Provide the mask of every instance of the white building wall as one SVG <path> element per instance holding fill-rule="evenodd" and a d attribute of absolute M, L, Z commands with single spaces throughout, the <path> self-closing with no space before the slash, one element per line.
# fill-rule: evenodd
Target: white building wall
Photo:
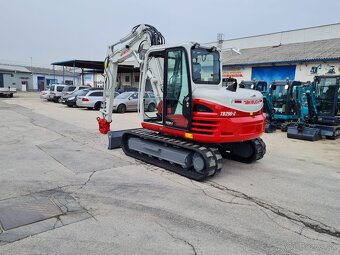
<path fill-rule="evenodd" d="M 296 67 L 295 80 L 303 81 L 304 82 L 309 81 L 313 81 L 313 77 L 316 75 L 321 75 L 330 74 L 329 72 L 334 69 L 334 73 L 330 73 L 333 75 L 340 75 L 340 63 L 338 62 L 329 62 L 325 63 L 325 62 L 322 63 L 318 62 L 320 63 L 297 64 Z"/>
<path fill-rule="evenodd" d="M 222 47 L 223 49 L 232 48 L 242 49 L 247 48 L 254 48 L 259 47 L 272 46 L 282 44 L 286 44 L 303 42 L 323 40 L 329 39 L 340 38 L 340 23 L 335 24 L 327 25 L 322 26 L 293 30 L 261 35 L 245 37 L 236 39 L 224 40 Z"/>
<path fill-rule="evenodd" d="M 223 67 L 223 78 L 230 78 L 228 77 L 236 78 L 239 84 L 242 80 L 246 81 L 251 80 L 251 74 L 252 68 L 250 67 Z"/>
<path fill-rule="evenodd" d="M 120 74 L 120 78 L 119 82 L 120 86 L 129 86 L 138 87 L 139 85 L 139 77 L 140 73 L 138 72 L 134 72 L 136 73 L 122 73 Z M 136 77 L 138 77 L 137 81 L 136 78 Z M 125 77 L 129 77 L 128 79 Z"/>
<path fill-rule="evenodd" d="M 94 75 L 94 79 L 93 77 L 94 83 L 94 87 L 97 87 L 102 88 L 104 85 L 104 80 L 105 82 L 104 76 L 103 74 L 97 73 L 95 74 Z"/>

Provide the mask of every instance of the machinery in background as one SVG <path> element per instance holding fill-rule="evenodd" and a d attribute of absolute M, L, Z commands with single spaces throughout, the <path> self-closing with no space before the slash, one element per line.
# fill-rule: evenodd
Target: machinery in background
<path fill-rule="evenodd" d="M 329 139 L 336 139 L 340 137 L 340 83 L 339 85 L 340 76 L 330 75 L 324 75 L 322 76 L 315 76 L 314 81 L 314 85 L 312 89 L 309 87 L 302 87 L 302 96 L 301 117 L 299 121 L 288 126 L 287 137 L 290 138 L 313 141 L 320 140 L 323 136 Z"/>
<path fill-rule="evenodd" d="M 239 85 L 240 88 L 242 88 L 260 91 L 262 93 L 263 97 L 263 111 L 266 115 L 266 121 L 265 132 L 267 133 L 271 133 L 275 132 L 277 128 L 277 124 L 274 119 L 273 116 L 274 112 L 272 101 L 269 93 L 267 92 L 268 86 L 266 81 L 262 81 L 260 80 L 258 81 L 254 79 L 255 80 L 249 81 L 241 81 Z"/>
<path fill-rule="evenodd" d="M 273 81 L 270 86 L 269 93 L 264 96 L 266 103 L 266 107 L 265 111 L 267 115 L 268 122 L 272 125 L 273 128 L 280 128 L 283 132 L 287 131 L 287 126 L 292 122 L 298 121 L 300 109 L 299 110 L 300 95 L 298 92 L 303 83 L 299 81 L 292 81 L 288 80 L 282 81 Z"/>
<path fill-rule="evenodd" d="M 265 122 L 265 116 L 262 111 L 263 99 L 261 92 L 238 88 L 233 91 L 222 86 L 222 67 L 220 59 L 220 51 L 214 46 L 195 43 L 186 43 L 170 45 L 164 45 L 164 38 L 157 29 L 149 25 L 137 25 L 127 36 L 108 48 L 108 55 L 105 61 L 104 101 L 101 108 L 102 118 L 97 118 L 100 132 L 105 133 L 109 131 L 112 118 L 112 111 L 114 103 L 113 92 L 117 86 L 117 75 L 118 63 L 122 62 L 128 58 L 134 57 L 140 65 L 139 110 L 142 121 L 140 129 L 109 132 L 109 149 L 121 147 L 126 155 L 166 169 L 195 180 L 203 180 L 220 172 L 222 168 L 222 157 L 248 163 L 254 162 L 262 158 L 266 151 L 266 147 L 260 136 L 264 132 Z M 150 84 L 158 106 L 152 112 L 144 106 L 146 87 Z M 119 49 L 114 49 L 119 44 L 124 46 Z"/>
<path fill-rule="evenodd" d="M 239 87 L 242 88 L 251 89 L 259 91 L 263 93 L 267 92 L 268 86 L 267 87 L 267 82 L 265 81 L 260 80 L 258 81 L 254 79 L 255 80 L 249 81 L 242 81 L 240 82 Z"/>

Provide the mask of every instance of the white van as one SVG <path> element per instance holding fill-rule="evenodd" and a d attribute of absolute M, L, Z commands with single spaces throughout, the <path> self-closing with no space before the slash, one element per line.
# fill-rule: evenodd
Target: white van
<path fill-rule="evenodd" d="M 50 87 L 50 94 L 49 99 L 50 101 L 59 102 L 61 100 L 62 92 L 63 91 L 65 87 L 69 87 L 71 85 L 61 84 L 51 84 Z"/>

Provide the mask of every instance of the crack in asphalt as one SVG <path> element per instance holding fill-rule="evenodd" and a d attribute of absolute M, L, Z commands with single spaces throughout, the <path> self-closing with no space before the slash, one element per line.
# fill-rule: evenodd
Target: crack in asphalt
<path fill-rule="evenodd" d="M 210 181 L 205 183 L 212 187 L 220 190 L 229 192 L 236 197 L 238 197 L 250 201 L 254 203 L 260 207 L 270 211 L 279 216 L 288 219 L 288 220 L 302 224 L 304 227 L 309 229 L 318 233 L 325 234 L 336 238 L 340 238 L 340 231 L 319 221 L 313 219 L 305 215 L 283 208 L 279 206 L 272 205 L 254 197 L 249 196 L 246 194 L 239 191 L 234 190 L 220 184 Z M 295 233 L 299 234 L 298 232 Z"/>
<path fill-rule="evenodd" d="M 54 229 L 58 228 L 56 227 L 58 222 L 60 222 L 63 227 L 64 225 L 59 215 L 58 217 L 57 215 L 56 220 L 56 221 L 53 226 L 53 230 Z"/>
<path fill-rule="evenodd" d="M 166 227 L 160 224 L 160 223 L 156 221 L 156 224 L 160 226 L 165 232 L 175 240 L 177 240 L 181 241 L 187 245 L 190 246 L 193 251 L 193 254 L 196 255 L 197 255 L 196 249 L 195 249 L 194 245 L 189 242 L 186 240 L 182 238 L 180 238 L 169 232 Z"/>
<path fill-rule="evenodd" d="M 92 172 L 89 176 L 87 180 L 81 185 L 80 189 L 82 189 L 90 182 L 93 175 L 98 171 L 99 171 L 101 170 L 96 170 Z"/>
<path fill-rule="evenodd" d="M 232 202 L 233 199 L 234 201 L 235 197 L 233 197 L 231 201 L 227 201 L 217 198 L 206 193 L 205 190 L 202 190 L 202 191 L 204 195 L 209 197 L 220 202 L 228 204 L 239 205 L 248 206 L 252 206 L 254 205 L 240 203 Z"/>
<path fill-rule="evenodd" d="M 327 241 L 316 238 L 314 238 L 307 236 L 302 233 L 305 228 L 306 230 L 306 228 L 303 224 L 298 232 L 289 228 L 281 225 L 281 224 L 274 220 L 279 217 L 281 217 L 278 215 L 274 218 L 270 217 L 267 213 L 263 208 L 259 207 L 260 210 L 264 213 L 267 218 L 279 227 L 288 231 L 290 231 L 306 238 L 311 240 L 316 241 L 327 243 L 330 243 L 338 245 L 338 243 L 331 241 Z"/>

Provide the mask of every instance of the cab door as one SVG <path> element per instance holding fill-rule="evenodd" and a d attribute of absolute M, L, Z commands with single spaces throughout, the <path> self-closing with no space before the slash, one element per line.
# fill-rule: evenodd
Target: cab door
<path fill-rule="evenodd" d="M 189 70 L 187 51 L 183 48 L 174 48 L 166 50 L 165 64 L 164 71 L 165 75 L 164 82 L 165 80 L 163 98 L 163 124 L 166 126 L 179 129 L 190 130 L 192 111 L 192 105 L 191 88 Z"/>

